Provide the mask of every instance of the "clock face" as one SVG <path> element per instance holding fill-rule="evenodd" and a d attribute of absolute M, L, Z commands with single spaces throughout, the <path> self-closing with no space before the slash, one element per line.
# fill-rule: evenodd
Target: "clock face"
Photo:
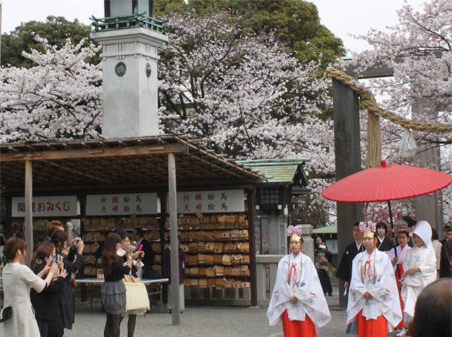
<path fill-rule="evenodd" d="M 151 65 L 148 63 L 146 63 L 146 76 L 149 78 L 150 77 L 152 72 Z"/>
<path fill-rule="evenodd" d="M 126 73 L 126 66 L 123 62 L 119 62 L 115 67 L 115 71 L 116 75 L 121 77 L 122 76 Z"/>

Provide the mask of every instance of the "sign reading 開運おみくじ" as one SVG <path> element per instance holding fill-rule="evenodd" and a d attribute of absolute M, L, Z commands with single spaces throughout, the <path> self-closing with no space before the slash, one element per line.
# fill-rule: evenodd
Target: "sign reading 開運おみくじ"
<path fill-rule="evenodd" d="M 73 195 L 66 195 L 62 196 L 45 196 L 33 197 L 32 204 L 33 217 L 48 217 L 46 216 L 65 217 L 76 216 L 80 214 L 80 212 L 77 200 L 77 196 Z M 24 197 L 12 197 L 12 217 L 25 217 L 25 201 Z"/>

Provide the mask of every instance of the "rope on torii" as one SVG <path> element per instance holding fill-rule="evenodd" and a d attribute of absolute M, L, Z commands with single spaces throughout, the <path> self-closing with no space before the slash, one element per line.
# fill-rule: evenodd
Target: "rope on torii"
<path fill-rule="evenodd" d="M 379 107 L 372 93 L 360 84 L 357 79 L 336 68 L 331 67 L 326 70 L 326 75 L 335 80 L 339 81 L 348 86 L 359 95 L 361 104 L 368 110 L 368 123 L 367 150 L 366 167 L 372 167 L 380 164 L 381 158 L 381 141 L 379 121 L 379 117 L 386 119 L 406 129 L 425 132 L 438 133 L 447 133 L 452 132 L 452 124 L 430 123 L 423 122 L 407 119 L 383 108 Z"/>

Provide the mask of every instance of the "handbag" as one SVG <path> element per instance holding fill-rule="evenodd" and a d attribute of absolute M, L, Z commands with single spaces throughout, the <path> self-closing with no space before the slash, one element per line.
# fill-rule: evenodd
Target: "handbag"
<path fill-rule="evenodd" d="M 10 306 L 6 306 L 8 307 L 4 307 L 0 312 L 0 323 L 9 320 L 12 316 L 12 307 Z"/>
<path fill-rule="evenodd" d="M 143 282 L 142 284 L 139 278 L 135 278 L 130 276 L 124 276 L 124 282 L 126 290 L 126 313 L 143 313 L 150 310 L 150 303 L 146 287 Z"/>

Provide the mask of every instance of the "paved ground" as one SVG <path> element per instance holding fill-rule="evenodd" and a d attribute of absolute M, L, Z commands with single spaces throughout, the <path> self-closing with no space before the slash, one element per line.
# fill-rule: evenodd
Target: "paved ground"
<path fill-rule="evenodd" d="M 265 314 L 266 308 L 216 307 L 188 307 L 181 317 L 181 326 L 171 326 L 171 314 L 157 313 L 148 314 L 144 317 L 138 317 L 136 326 L 135 337 L 149 337 L 184 336 L 191 337 L 210 336 L 221 337 L 240 336 L 273 337 L 282 336 L 282 326 L 270 327 Z M 77 305 L 76 322 L 72 330 L 67 330 L 66 337 L 83 337 L 102 336 L 105 322 L 105 315 L 96 307 L 91 310 L 88 305 Z M 343 336 L 345 316 L 344 311 L 332 311 L 333 319 L 325 328 L 320 330 L 319 336 Z M 123 321 L 121 328 L 121 337 L 126 336 L 127 322 Z"/>
<path fill-rule="evenodd" d="M 143 317 L 138 317 L 136 326 L 135 337 L 173 337 L 177 336 L 198 337 L 228 337 L 233 336 L 242 337 L 283 337 L 281 324 L 275 327 L 269 327 L 266 315 L 266 308 L 234 307 L 204 307 L 194 306 L 188 307 L 181 317 L 181 326 L 172 326 L 171 315 L 167 313 L 150 313 Z M 105 314 L 100 312 L 100 303 L 93 303 L 92 310 L 89 303 L 76 303 L 76 322 L 72 330 L 66 330 L 65 337 L 85 337 L 102 336 L 105 323 Z M 336 289 L 332 297 L 327 297 L 332 316 L 331 322 L 325 327 L 320 330 L 318 336 L 329 337 L 344 337 L 345 323 L 346 316 L 345 311 L 339 309 L 337 305 L 338 301 L 338 294 Z M 127 328 L 126 321 L 123 321 L 121 328 L 121 337 L 127 337 Z"/>

